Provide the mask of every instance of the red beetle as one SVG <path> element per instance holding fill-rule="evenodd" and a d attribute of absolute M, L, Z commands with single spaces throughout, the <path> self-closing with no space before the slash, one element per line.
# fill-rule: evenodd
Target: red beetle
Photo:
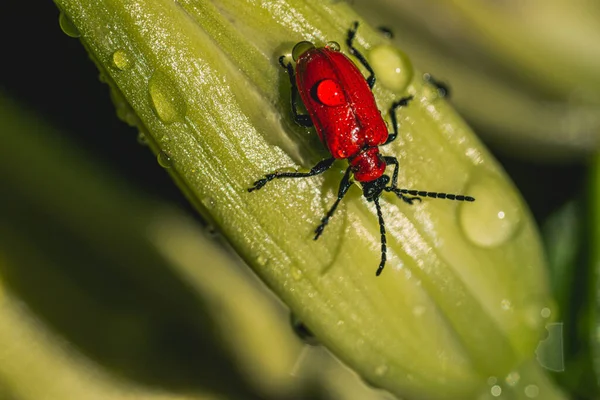
<path fill-rule="evenodd" d="M 285 63 L 286 56 L 280 57 L 279 62 L 287 70 L 292 88 L 291 95 L 292 110 L 295 121 L 305 127 L 315 127 L 320 138 L 333 157 L 319 161 L 308 173 L 292 172 L 274 172 L 256 181 L 248 191 L 259 190 L 272 179 L 309 177 L 322 173 L 331 167 L 336 159 L 348 159 L 349 165 L 340 185 L 337 199 L 315 230 L 315 241 L 319 237 L 342 199 L 352 185 L 351 177 L 362 184 L 364 198 L 375 203 L 381 234 L 381 260 L 375 275 L 380 275 L 386 263 L 386 233 L 379 198 L 384 191 L 393 193 L 409 205 L 423 197 L 429 197 L 472 202 L 475 198 L 468 196 L 397 188 L 399 163 L 395 157 L 380 155 L 379 146 L 392 142 L 398 136 L 398 125 L 395 113 L 400 106 L 407 106 L 412 96 L 405 97 L 393 103 L 389 111 L 394 131 L 388 134 L 387 127 L 377 107 L 372 91 L 376 79 L 374 72 L 364 57 L 353 45 L 359 22 L 355 22 L 347 34 L 346 41 L 350 54 L 357 58 L 370 74 L 366 80 L 354 63 L 339 50 L 339 45 L 334 43 L 318 49 L 310 42 L 299 42 L 294 48 L 292 53 L 296 62 L 296 73 L 291 63 Z M 298 92 L 309 115 L 297 113 Z M 390 185 L 390 177 L 384 174 L 390 164 L 394 167 Z"/>

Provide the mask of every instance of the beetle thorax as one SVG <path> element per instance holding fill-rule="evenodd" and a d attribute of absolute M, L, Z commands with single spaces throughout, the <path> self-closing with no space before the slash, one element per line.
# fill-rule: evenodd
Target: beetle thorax
<path fill-rule="evenodd" d="M 386 164 L 381 155 L 377 147 L 371 147 L 361 151 L 360 153 L 350 159 L 349 160 L 355 179 L 360 182 L 367 182 L 375 180 L 381 177 L 384 173 L 386 169 Z"/>

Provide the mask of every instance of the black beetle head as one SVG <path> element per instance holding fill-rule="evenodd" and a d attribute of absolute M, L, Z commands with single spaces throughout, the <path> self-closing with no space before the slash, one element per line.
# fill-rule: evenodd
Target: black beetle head
<path fill-rule="evenodd" d="M 368 201 L 372 201 L 376 198 L 380 197 L 385 188 L 390 180 L 389 176 L 383 175 L 375 180 L 366 182 L 362 182 L 363 195 Z"/>

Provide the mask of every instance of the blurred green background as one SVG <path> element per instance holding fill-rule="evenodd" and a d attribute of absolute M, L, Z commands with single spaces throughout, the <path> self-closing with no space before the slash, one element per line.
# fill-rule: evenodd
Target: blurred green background
<path fill-rule="evenodd" d="M 98 81 L 98 71 L 79 42 L 66 36 L 58 27 L 58 11 L 52 2 L 37 3 L 34 13 L 25 1 L 5 5 L 2 13 L 3 61 L 0 65 L 0 156 L 0 207 L 0 307 L 0 399 L 133 398 L 266 398 L 381 399 L 390 396 L 371 389 L 321 349 L 304 346 L 289 327 L 286 309 L 254 278 L 220 238 L 200 219 L 152 153 L 138 139 L 138 131 L 118 120 L 106 86 Z M 590 63 L 577 60 L 587 52 L 570 52 L 571 41 L 561 54 L 560 33 L 560 18 L 545 25 L 558 57 L 570 57 L 559 73 L 573 78 L 557 88 L 551 79 L 532 79 L 535 70 L 512 59 L 509 44 L 498 49 L 480 37 L 467 40 L 477 30 L 457 29 L 466 13 L 444 14 L 432 0 L 417 6 L 408 1 L 373 3 L 356 1 L 356 6 L 373 26 L 386 25 L 396 32 L 396 44 L 402 46 L 420 69 L 431 72 L 451 87 L 452 101 L 490 147 L 526 199 L 546 241 L 553 288 L 563 326 L 564 370 L 552 375 L 572 398 L 600 399 L 597 343 L 598 189 L 597 140 L 561 142 L 562 130 L 550 131 L 556 123 L 542 120 L 547 113 L 578 126 L 589 127 L 585 137 L 594 139 L 600 134 L 590 113 L 597 115 L 599 69 L 592 79 L 567 68 Z M 547 4 L 565 12 L 561 17 L 573 24 L 581 13 L 600 22 L 599 6 L 579 0 L 573 10 L 556 0 Z M 516 123 L 509 114 L 525 102 L 546 110 Z M 153 230 L 158 223 L 177 243 L 159 246 Z M 223 281 L 240 291 L 238 302 L 226 303 L 227 291 L 218 288 Z M 190 237 L 201 238 L 176 254 L 190 254 L 178 260 L 170 251 Z M 264 342 L 251 326 L 269 324 L 273 336 Z M 519 131 L 548 129 L 548 140 L 537 134 L 519 141 Z M 189 274 L 209 265 L 224 272 L 190 278 Z M 600 37 L 584 31 L 582 47 L 600 45 Z M 197 268 L 194 247 L 203 240 L 202 268 Z M 89 197 L 69 198 L 69 191 L 82 185 Z M 218 317 L 222 311 L 240 325 L 224 327 Z M 126 221 L 126 229 L 111 231 L 110 218 Z M 259 305 L 250 317 L 242 305 L 248 301 Z M 65 176 L 64 183 L 35 180 L 54 176 Z M 140 257 L 131 265 L 126 256 L 133 248 Z M 163 272 L 174 265 L 182 267 L 174 277 Z M 223 341 L 222 331 L 235 330 L 239 333 Z M 87 236 L 80 233 L 86 229 L 84 220 L 96 228 Z M 530 8 L 518 10 L 524 25 Z M 519 2 L 504 2 L 506 7 L 520 8 Z M 587 111 L 561 114 L 570 107 Z M 573 115 L 592 120 L 578 124 Z M 510 125 L 503 141 L 503 121 Z M 208 295 L 197 298 L 198 287 Z M 535 36 L 544 38 L 544 31 L 537 30 Z M 452 25 L 452 36 L 443 27 Z M 597 46 L 587 53 L 594 58 Z M 210 311 L 216 301 L 219 312 Z M 85 271 L 73 267 L 86 264 Z M 261 374 L 253 366 L 262 365 Z"/>

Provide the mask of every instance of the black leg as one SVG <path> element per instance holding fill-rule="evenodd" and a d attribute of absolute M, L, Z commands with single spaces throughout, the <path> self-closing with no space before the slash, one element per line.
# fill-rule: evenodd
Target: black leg
<path fill-rule="evenodd" d="M 372 89 L 375 83 L 376 79 L 375 74 L 373 70 L 366 59 L 353 45 L 353 41 L 355 37 L 359 24 L 356 20 L 348 31 L 346 42 L 350 52 L 353 56 L 357 58 L 370 74 L 370 75 L 367 79 L 368 86 Z"/>
<path fill-rule="evenodd" d="M 389 144 L 397 138 L 398 132 L 398 124 L 396 114 L 396 110 L 400 107 L 407 106 L 414 96 L 408 96 L 400 99 L 394 102 L 391 106 L 389 111 L 390 117 L 392 122 L 393 132 L 389 134 L 387 141 L 383 144 Z"/>
<path fill-rule="evenodd" d="M 298 95 L 298 91 L 295 77 L 294 70 L 291 63 L 284 64 L 285 56 L 280 56 L 279 61 L 280 65 L 287 71 L 289 78 L 291 86 L 291 104 L 292 112 L 295 122 L 299 125 L 305 127 L 311 127 L 314 125 L 309 115 L 299 114 L 297 109 Z"/>
<path fill-rule="evenodd" d="M 352 183 L 350 179 L 351 168 L 349 167 L 341 181 L 339 188 L 338 195 L 336 200 L 332 207 L 330 208 L 325 217 L 321 220 L 321 224 L 315 229 L 315 235 L 314 240 L 317 240 L 323 232 L 330 219 L 333 215 L 336 209 L 343 198 L 349 189 L 351 187 Z"/>
<path fill-rule="evenodd" d="M 265 175 L 265 177 L 254 182 L 253 186 L 247 189 L 250 192 L 260 189 L 273 179 L 288 178 L 299 178 L 315 176 L 324 172 L 331 167 L 335 160 L 335 158 L 331 158 L 322 160 L 317 164 L 308 172 L 304 173 L 296 172 L 276 172 L 269 174 Z"/>
<path fill-rule="evenodd" d="M 394 34 L 392 30 L 390 28 L 383 26 L 381 26 L 377 28 L 383 36 L 389 39 L 393 39 L 394 38 Z"/>
<path fill-rule="evenodd" d="M 399 165 L 398 160 L 394 157 L 389 156 L 385 156 L 384 159 L 387 165 L 394 165 L 394 171 L 392 177 L 392 181 L 391 188 L 397 188 L 398 175 L 399 171 Z M 405 196 L 401 194 L 396 193 L 398 197 L 408 204 L 412 205 L 415 200 L 421 201 L 421 198 L 417 197 L 411 197 Z M 386 187 L 385 191 L 386 190 L 390 191 Z"/>
<path fill-rule="evenodd" d="M 450 97 L 450 88 L 444 83 L 434 78 L 431 74 L 427 73 L 423 74 L 423 79 L 427 82 L 431 84 L 436 87 L 437 90 L 440 97 Z"/>
<path fill-rule="evenodd" d="M 378 217 L 380 230 L 381 240 L 381 260 L 378 268 L 376 272 L 376 276 L 379 276 L 384 269 L 387 258 L 387 249 L 386 232 L 385 225 L 380 206 L 378 197 L 375 197 L 373 200 L 375 204 Z"/>

